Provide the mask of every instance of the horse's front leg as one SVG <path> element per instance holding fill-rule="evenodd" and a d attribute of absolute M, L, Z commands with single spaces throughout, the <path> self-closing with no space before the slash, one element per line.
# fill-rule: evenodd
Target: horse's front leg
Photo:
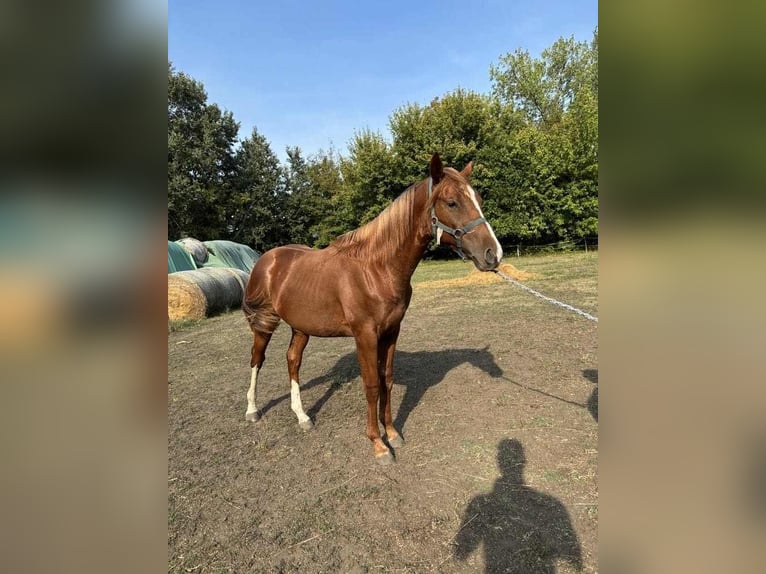
<path fill-rule="evenodd" d="M 379 414 L 380 419 L 384 426 L 388 444 L 394 448 L 399 448 L 405 445 L 401 436 L 394 427 L 391 411 L 391 393 L 393 385 L 393 366 L 396 343 L 399 332 L 399 325 L 386 336 L 381 339 L 378 350 L 379 356 L 380 397 Z"/>
<path fill-rule="evenodd" d="M 374 331 L 369 330 L 356 334 L 357 353 L 367 400 L 367 436 L 372 441 L 376 462 L 385 465 L 393 462 L 393 457 L 389 449 L 382 440 L 378 425 L 378 418 L 377 413 L 380 394 L 380 383 L 378 361 L 378 352 L 379 340 Z"/>

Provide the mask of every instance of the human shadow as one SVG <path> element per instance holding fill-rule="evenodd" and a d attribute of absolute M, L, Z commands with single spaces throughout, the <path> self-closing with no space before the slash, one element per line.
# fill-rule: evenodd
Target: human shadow
<path fill-rule="evenodd" d="M 526 460 L 522 444 L 517 439 L 503 439 L 498 446 L 497 461 L 501 474 L 490 493 L 476 496 L 468 505 L 453 544 L 453 556 L 460 561 L 465 560 L 483 544 L 486 573 L 537 574 L 555 574 L 557 559 L 565 560 L 578 570 L 582 570 L 582 551 L 567 510 L 561 502 L 552 496 L 536 490 L 524 484 L 523 473 Z"/>
<path fill-rule="evenodd" d="M 583 376 L 588 380 L 595 385 L 595 387 L 587 401 L 587 407 L 596 422 L 598 422 L 598 369 L 585 369 L 583 372 Z"/>
<path fill-rule="evenodd" d="M 449 372 L 458 366 L 467 363 L 479 369 L 493 378 L 500 378 L 504 374 L 487 348 L 466 348 L 411 352 L 397 351 L 394 360 L 394 384 L 404 387 L 404 394 L 394 420 L 394 426 L 401 432 L 409 416 L 428 390 L 442 381 Z M 341 357 L 327 372 L 300 386 L 304 390 L 330 383 L 324 393 L 306 412 L 309 417 L 315 417 L 334 393 L 361 375 L 356 352 L 351 352 Z M 263 414 L 280 402 L 291 397 L 288 393 L 270 401 L 260 409 Z"/>

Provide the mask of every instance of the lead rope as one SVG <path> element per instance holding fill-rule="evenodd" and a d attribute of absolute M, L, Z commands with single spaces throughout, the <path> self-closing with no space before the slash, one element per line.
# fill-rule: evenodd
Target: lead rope
<path fill-rule="evenodd" d="M 507 282 L 514 284 L 535 296 L 562 308 L 569 310 L 590 320 L 598 323 L 598 318 L 586 312 L 542 294 L 510 277 L 498 270 L 493 271 Z"/>

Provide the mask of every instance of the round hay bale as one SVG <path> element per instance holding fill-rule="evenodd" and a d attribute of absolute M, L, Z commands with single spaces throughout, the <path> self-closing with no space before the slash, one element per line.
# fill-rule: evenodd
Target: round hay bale
<path fill-rule="evenodd" d="M 244 290 L 248 277 L 244 271 L 232 268 L 205 268 L 197 270 L 195 279 L 205 296 L 207 304 L 207 315 L 229 308 L 237 308 L 241 306 Z"/>
<path fill-rule="evenodd" d="M 237 308 L 241 305 L 248 278 L 248 274 L 238 269 L 228 268 L 204 268 L 191 271 L 178 272 L 168 276 L 168 315 L 170 319 L 198 319 L 229 308 Z"/>
<path fill-rule="evenodd" d="M 206 313 L 206 304 L 205 297 L 200 287 L 185 275 L 189 273 L 194 273 L 194 271 L 181 271 L 168 275 L 168 319 L 172 320 L 189 319 L 201 319 L 205 317 Z"/>
<path fill-rule="evenodd" d="M 234 277 L 240 285 L 242 292 L 242 298 L 244 295 L 250 277 L 249 273 L 238 268 L 225 267 L 227 268 L 218 268 L 226 272 Z"/>
<path fill-rule="evenodd" d="M 208 250 L 204 243 L 194 238 L 187 237 L 176 241 L 189 252 L 197 266 L 200 267 L 208 260 Z"/>

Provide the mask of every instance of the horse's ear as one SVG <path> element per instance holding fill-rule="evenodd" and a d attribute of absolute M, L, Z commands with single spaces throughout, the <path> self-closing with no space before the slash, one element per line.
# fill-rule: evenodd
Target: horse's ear
<path fill-rule="evenodd" d="M 461 173 L 466 179 L 470 178 L 472 171 L 473 167 L 473 163 L 471 160 L 464 168 Z"/>
<path fill-rule="evenodd" d="M 430 175 L 433 180 L 434 184 L 438 183 L 441 179 L 443 177 L 444 171 L 443 165 L 439 156 L 438 153 L 434 153 L 431 159 L 430 164 Z"/>

